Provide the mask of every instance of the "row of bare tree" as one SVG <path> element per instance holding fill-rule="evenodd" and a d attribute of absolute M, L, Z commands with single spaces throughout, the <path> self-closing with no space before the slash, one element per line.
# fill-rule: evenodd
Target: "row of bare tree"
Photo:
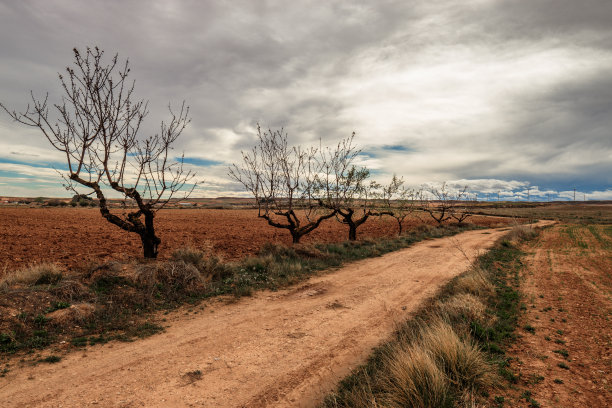
<path fill-rule="evenodd" d="M 129 79 L 130 71 L 128 60 L 120 65 L 116 54 L 108 64 L 103 62 L 104 52 L 97 48 L 87 48 L 84 55 L 75 47 L 73 64 L 58 76 L 64 95 L 58 103 L 49 106 L 48 97 L 38 98 L 31 93 L 31 103 L 22 113 L 0 105 L 14 120 L 41 131 L 52 146 L 64 155 L 67 171 L 61 173 L 66 188 L 80 194 L 77 188 L 85 188 L 98 199 L 101 215 L 111 223 L 140 237 L 145 258 L 156 258 L 161 240 L 156 234 L 154 220 L 156 213 L 174 198 L 187 198 L 197 185 L 193 173 L 185 168 L 182 156 L 177 162 L 171 154 L 172 146 L 189 122 L 189 108 L 183 103 L 178 113 L 170 109 L 170 121 L 161 122 L 159 133 L 148 137 L 139 137 L 139 131 L 148 111 L 148 102 L 134 97 L 134 81 Z M 394 176 L 390 184 L 383 186 L 371 180 L 368 168 L 354 166 L 359 151 L 354 144 L 354 134 L 332 147 L 313 147 L 289 146 L 284 130 L 263 132 L 258 126 L 258 144 L 249 152 L 243 154 L 242 163 L 230 167 L 229 175 L 242 184 L 255 198 L 261 216 L 273 227 L 288 229 L 295 243 L 326 220 L 334 217 L 349 227 L 349 239 L 356 240 L 358 228 L 372 216 L 388 215 L 396 219 L 400 234 L 407 216 L 418 208 L 429 213 L 439 224 L 453 217 L 460 223 L 470 214 L 459 207 L 465 197 L 465 190 L 451 194 L 446 186 L 428 189 L 435 201 L 424 200 L 423 191 L 405 189 L 403 179 Z M 110 210 L 106 197 L 111 190 L 136 203 L 136 209 L 115 213 Z"/>
<path fill-rule="evenodd" d="M 383 185 L 370 179 L 370 172 L 367 168 L 355 166 L 355 160 L 360 152 L 354 144 L 354 134 L 340 142 L 332 148 L 321 146 L 317 147 L 289 146 L 286 132 L 281 129 L 264 131 L 258 126 L 257 130 L 258 142 L 251 151 L 242 153 L 242 163 L 232 165 L 228 174 L 254 196 L 258 209 L 258 216 L 266 220 L 272 227 L 288 229 L 294 243 L 298 243 L 302 237 L 317 228 L 323 221 L 334 217 L 340 222 L 348 226 L 348 240 L 356 240 L 358 227 L 365 223 L 371 216 L 391 216 L 397 221 L 399 235 L 403 230 L 403 223 L 409 215 L 417 210 L 427 213 L 439 224 L 452 218 L 461 223 L 469 216 L 466 189 L 455 191 L 449 189 L 445 182 L 439 187 L 422 188 L 418 190 L 406 188 L 403 179 L 394 175 L 389 184 Z M 427 194 L 431 194 L 432 200 L 425 199 Z"/>

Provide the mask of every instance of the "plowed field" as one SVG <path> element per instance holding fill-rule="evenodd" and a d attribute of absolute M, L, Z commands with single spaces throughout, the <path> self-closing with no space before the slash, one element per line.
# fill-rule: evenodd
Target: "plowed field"
<path fill-rule="evenodd" d="M 0 272 L 43 261 L 55 262 L 70 267 L 111 259 L 141 256 L 140 242 L 137 235 L 123 231 L 105 220 L 96 208 L 23 208 L 8 207 L 0 209 Z M 168 257 L 174 249 L 187 245 L 198 247 L 212 246 L 213 251 L 227 259 L 238 259 L 258 252 L 262 245 L 269 242 L 291 244 L 290 236 L 287 230 L 269 227 L 264 219 L 258 219 L 256 210 L 170 209 L 158 213 L 156 220 L 157 231 L 162 240 L 160 257 Z M 332 219 L 325 222 L 319 228 L 303 238 L 303 242 L 333 242 L 346 240 L 348 232 L 345 226 Z M 358 229 L 358 238 L 389 236 L 396 233 L 397 227 L 394 219 L 373 217 Z M 490 227 L 510 223 L 511 219 L 479 216 L 468 218 L 470 222 Z M 406 221 L 407 229 L 423 222 L 416 218 Z"/>

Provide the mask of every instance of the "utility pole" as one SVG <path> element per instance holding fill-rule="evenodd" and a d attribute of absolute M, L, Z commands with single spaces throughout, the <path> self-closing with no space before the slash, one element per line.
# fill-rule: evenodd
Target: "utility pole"
<path fill-rule="evenodd" d="M 499 203 L 500 199 L 500 191 L 498 191 L 497 194 L 497 200 Z"/>
<path fill-rule="evenodd" d="M 573 200 L 575 203 L 576 199 L 576 188 L 574 188 L 573 191 L 574 195 L 573 193 Z"/>
<path fill-rule="evenodd" d="M 528 198 L 527 200 L 529 203 L 530 199 L 530 191 L 531 187 L 529 185 L 528 190 Z"/>

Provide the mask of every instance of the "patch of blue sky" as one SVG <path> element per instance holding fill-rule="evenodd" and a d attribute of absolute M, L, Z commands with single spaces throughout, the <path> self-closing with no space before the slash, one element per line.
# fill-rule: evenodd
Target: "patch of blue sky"
<path fill-rule="evenodd" d="M 184 157 L 183 159 L 184 163 L 189 164 L 196 165 L 194 166 L 208 167 L 215 166 L 223 164 L 223 162 L 214 160 L 206 159 L 191 157 Z M 180 157 L 175 160 L 180 161 Z"/>
<path fill-rule="evenodd" d="M 405 145 L 383 145 L 382 148 L 383 150 L 397 152 L 412 152 L 415 150 Z"/>
<path fill-rule="evenodd" d="M 44 162 L 32 161 L 32 162 L 7 158 L 0 157 L 0 163 L 9 164 L 13 164 L 27 166 L 37 168 L 54 168 L 60 170 L 67 170 L 68 168 L 66 163 L 60 162 Z"/>
<path fill-rule="evenodd" d="M 33 175 L 30 175 L 14 171 L 4 170 L 0 170 L 0 178 L 3 179 L 8 180 L 12 180 L 17 179 L 17 180 L 26 178 L 29 179 L 36 179 L 37 177 Z"/>
<path fill-rule="evenodd" d="M 362 156 L 368 158 L 375 158 L 379 156 L 376 154 L 377 153 L 365 151 L 361 151 L 359 154 L 359 156 Z"/>

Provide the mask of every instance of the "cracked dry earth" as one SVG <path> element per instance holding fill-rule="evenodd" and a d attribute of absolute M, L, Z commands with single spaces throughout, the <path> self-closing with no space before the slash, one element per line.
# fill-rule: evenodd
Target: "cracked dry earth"
<path fill-rule="evenodd" d="M 187 315 L 187 307 L 167 315 L 167 327 L 164 333 L 131 343 L 113 343 L 90 347 L 84 351 L 66 354 L 59 363 L 14 368 L 0 380 L 0 405 L 4 407 L 263 407 L 314 406 L 352 369 L 365 361 L 373 348 L 388 338 L 396 326 L 451 278 L 470 267 L 465 255 L 471 258 L 490 247 L 507 229 L 470 231 L 451 237 L 425 241 L 406 249 L 350 264 L 333 272 L 312 278 L 294 287 L 275 292 L 264 291 L 232 303 L 217 299 L 202 304 L 204 309 Z"/>

